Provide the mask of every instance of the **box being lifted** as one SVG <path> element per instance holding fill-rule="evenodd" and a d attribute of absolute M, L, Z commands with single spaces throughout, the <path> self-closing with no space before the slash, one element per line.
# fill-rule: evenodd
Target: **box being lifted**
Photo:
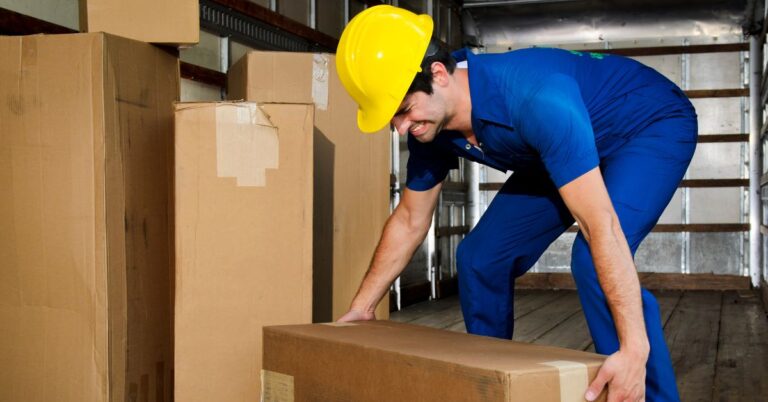
<path fill-rule="evenodd" d="M 357 105 L 346 92 L 337 75 L 334 54 L 251 51 L 239 60 L 229 71 L 228 95 L 230 99 L 242 99 L 259 102 L 290 103 L 309 103 L 315 105 L 314 128 L 314 274 L 315 278 L 313 316 L 316 323 L 336 320 L 346 312 L 370 263 L 382 229 L 389 214 L 390 136 L 388 127 L 374 134 L 362 134 L 357 127 Z M 386 296 L 375 312 L 379 320 L 389 317 L 389 300 Z"/>
<path fill-rule="evenodd" d="M 193 45 L 199 42 L 200 23 L 199 16 L 199 0 L 79 0 L 80 22 L 80 31 L 85 32 L 104 32 L 150 43 L 170 45 Z"/>
<path fill-rule="evenodd" d="M 172 381 L 172 233 L 169 227 L 170 150 L 173 132 L 173 103 L 179 97 L 179 66 L 177 58 L 149 44 L 103 34 L 76 34 L 0 37 L 0 167 L 0 383 L 0 401 L 90 401 L 170 400 Z"/>
<path fill-rule="evenodd" d="M 188 402 L 201 401 L 258 401 L 263 326 L 268 325 L 311 322 L 312 290 L 312 105 L 304 104 L 257 105 L 249 102 L 221 102 L 217 103 L 181 103 L 176 106 L 175 167 L 176 258 L 175 353 L 175 400 Z"/>
<path fill-rule="evenodd" d="M 588 385 L 595 377 L 605 357 L 595 354 L 553 347 L 534 345 L 387 321 L 279 326 L 265 328 L 262 379 L 262 402 L 309 401 L 350 401 L 363 402 L 398 401 L 473 402 L 487 401 L 573 402 L 582 401 Z M 604 391 L 598 400 L 606 400 Z"/>

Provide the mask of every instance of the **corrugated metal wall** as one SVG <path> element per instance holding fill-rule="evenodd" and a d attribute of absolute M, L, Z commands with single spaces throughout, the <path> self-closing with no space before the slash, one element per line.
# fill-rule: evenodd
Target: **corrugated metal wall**
<path fill-rule="evenodd" d="M 700 92 L 691 96 L 699 116 L 700 142 L 684 183 L 676 193 L 660 220 L 658 229 L 650 234 L 637 252 L 636 263 L 640 272 L 673 273 L 707 273 L 744 276 L 749 275 L 748 157 L 749 103 L 744 93 L 724 97 L 722 92 L 708 95 Z M 696 2 L 646 0 L 633 2 L 598 1 L 543 2 L 499 7 L 471 7 L 471 1 L 464 1 L 463 26 L 465 43 L 473 44 L 476 52 L 493 53 L 534 46 L 557 47 L 578 50 L 695 46 L 701 45 L 746 44 L 742 31 L 747 5 L 744 1 L 722 1 L 708 0 Z M 716 52 L 710 50 L 639 56 L 633 58 L 659 71 L 685 90 L 729 90 L 746 88 L 749 79 L 747 46 L 739 46 L 741 50 Z M 426 279 L 431 280 L 432 296 L 439 296 L 441 282 L 455 276 L 455 247 L 463 234 L 439 235 L 466 223 L 454 210 L 462 204 L 445 202 L 438 209 L 435 237 L 426 241 L 402 277 L 400 284 L 406 288 Z M 570 272 L 570 249 L 576 233 L 566 233 L 547 250 L 531 272 Z M 510 175 L 482 166 L 480 170 L 481 188 L 496 188 Z M 489 190 L 480 193 L 480 208 L 483 212 L 496 194 Z M 456 191 L 465 191 L 466 187 L 452 185 L 441 200 L 457 200 Z M 400 174 L 404 181 L 407 152 L 402 152 Z M 429 241 L 436 243 L 435 259 L 429 260 Z M 449 181 L 463 182 L 463 171 L 450 176 Z"/>
<path fill-rule="evenodd" d="M 500 7 L 472 7 L 484 0 L 464 1 L 463 23 L 465 42 L 473 45 L 476 52 L 494 53 L 533 46 L 557 47 L 577 50 L 638 49 L 649 47 L 689 48 L 633 57 L 639 61 L 656 69 L 689 92 L 699 116 L 700 142 L 686 177 L 659 221 L 659 225 L 638 250 L 636 263 L 640 272 L 733 275 L 745 277 L 750 275 L 749 256 L 749 199 L 748 194 L 749 160 L 748 134 L 750 127 L 748 88 L 749 82 L 749 53 L 743 29 L 754 3 L 745 1 L 709 0 L 698 2 L 644 0 L 638 1 L 528 1 Z M 549 248 L 531 272 L 570 272 L 570 248 L 576 233 L 565 234 Z M 481 189 L 498 188 L 509 175 L 481 166 Z M 443 278 L 452 272 L 454 253 L 445 250 L 438 237 L 438 260 Z M 495 195 L 495 190 L 485 190 L 480 195 L 481 210 L 485 210 Z"/>
<path fill-rule="evenodd" d="M 747 275 L 746 255 L 747 231 L 734 232 L 705 232 L 651 233 L 636 254 L 636 264 L 640 272 L 706 273 Z M 635 58 L 661 72 L 685 90 L 740 88 L 744 86 L 745 54 L 741 52 L 647 56 Z M 743 224 L 748 222 L 745 186 L 728 187 L 696 188 L 684 187 L 678 190 L 660 220 L 659 224 Z M 747 143 L 743 142 L 700 143 L 685 179 L 747 179 Z M 700 135 L 721 134 L 741 134 L 747 132 L 747 103 L 745 97 L 691 99 L 698 113 Z M 575 235 L 569 234 L 554 244 L 534 269 L 538 272 L 569 271 L 569 248 Z M 643 42 L 608 43 L 616 47 L 627 48 L 637 46 Z M 689 38 L 665 39 L 665 44 L 689 42 Z M 741 37 L 732 37 L 725 40 L 740 41 Z M 595 44 L 580 45 L 594 48 Z"/>
<path fill-rule="evenodd" d="M 467 14 L 476 30 L 470 34 L 484 52 L 498 52 L 533 46 L 545 46 L 579 49 L 635 48 L 653 46 L 681 46 L 745 42 L 741 32 L 742 4 L 719 2 L 721 10 L 712 10 L 712 4 L 667 8 L 658 5 L 653 9 L 643 9 L 641 4 L 616 10 L 591 8 L 584 2 L 584 7 L 550 5 L 528 6 L 517 11 L 512 7 L 503 7 L 492 12 L 491 8 L 471 9 L 475 15 Z M 747 230 L 700 232 L 689 227 L 675 232 L 653 232 L 638 250 L 636 261 L 639 270 L 647 272 L 703 273 L 747 275 Z M 656 69 L 686 90 L 744 88 L 747 84 L 746 51 L 696 54 L 672 54 L 634 57 L 639 61 Z M 725 187 L 681 187 L 661 218 L 659 224 L 744 224 L 748 222 L 747 192 L 742 182 Z M 704 142 L 699 144 L 686 179 L 746 179 L 748 173 L 747 142 L 733 138 L 733 142 Z M 741 135 L 748 131 L 748 104 L 747 97 L 692 98 L 699 117 L 700 135 L 721 134 Z M 534 268 L 533 272 L 570 272 L 570 247 L 576 234 L 567 233 L 552 245 Z M 483 166 L 481 170 L 481 182 L 503 182 L 506 176 Z M 495 193 L 486 191 L 483 198 L 485 206 L 492 200 Z M 503 22 L 493 15 L 504 14 Z"/>

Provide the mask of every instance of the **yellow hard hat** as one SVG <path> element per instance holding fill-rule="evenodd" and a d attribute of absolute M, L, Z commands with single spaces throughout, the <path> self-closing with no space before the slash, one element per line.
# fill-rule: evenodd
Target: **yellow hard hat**
<path fill-rule="evenodd" d="M 362 132 L 374 132 L 385 126 L 393 117 L 417 73 L 421 71 L 420 65 L 428 48 L 433 29 L 433 20 L 427 15 L 418 15 L 403 9 L 387 5 L 377 5 L 361 12 L 352 19 L 342 33 L 337 50 L 337 71 L 341 81 L 347 91 L 358 104 L 357 123 Z"/>

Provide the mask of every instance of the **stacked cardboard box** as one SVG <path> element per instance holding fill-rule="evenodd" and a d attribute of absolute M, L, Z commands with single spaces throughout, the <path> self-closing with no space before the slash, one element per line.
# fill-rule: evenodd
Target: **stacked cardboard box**
<path fill-rule="evenodd" d="M 262 402 L 304 401 L 346 401 L 367 402 L 390 401 L 462 401 L 499 401 L 572 402 L 583 401 L 588 384 L 594 379 L 605 357 L 595 354 L 552 347 L 533 345 L 386 321 L 373 321 L 360 323 L 297 325 L 265 328 L 262 380 Z M 604 392 L 599 400 L 606 400 Z"/>
<path fill-rule="evenodd" d="M 258 400 L 262 326 L 269 325 L 312 322 L 312 240 L 313 106 L 308 104 L 278 104 L 259 107 L 252 103 L 183 103 L 177 105 L 175 151 L 176 268 L 175 383 L 176 401 L 235 401 Z"/>
<path fill-rule="evenodd" d="M 173 102 L 179 98 L 179 60 L 150 45 L 103 34 L 77 34 L 48 36 L 0 37 L 0 152 L 0 358 L 3 373 L 0 377 L 0 401 L 80 401 L 169 400 L 171 395 L 172 343 L 171 255 L 172 237 L 169 227 L 170 148 L 173 131 Z"/>
<path fill-rule="evenodd" d="M 315 105 L 314 130 L 314 149 L 315 165 L 314 188 L 315 201 L 314 216 L 314 322 L 334 321 L 346 312 L 368 267 L 384 224 L 389 214 L 390 137 L 387 128 L 370 135 L 360 133 L 356 125 L 357 105 L 344 89 L 336 73 L 334 56 L 329 54 L 266 52 L 250 52 L 230 69 L 228 91 L 230 99 L 244 99 L 261 103 L 309 103 Z M 389 301 L 385 297 L 376 312 L 378 319 L 387 319 L 389 314 Z"/>
<path fill-rule="evenodd" d="M 170 45 L 192 45 L 199 42 L 199 10 L 200 6 L 198 0 L 129 0 L 79 0 L 80 14 L 80 31 L 85 32 L 104 32 L 150 43 Z"/>

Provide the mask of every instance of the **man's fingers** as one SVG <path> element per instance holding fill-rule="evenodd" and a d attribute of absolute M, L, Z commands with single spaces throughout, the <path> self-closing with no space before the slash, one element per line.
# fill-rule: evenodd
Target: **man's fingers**
<path fill-rule="evenodd" d="M 376 320 L 375 313 L 356 310 L 350 310 L 336 321 L 338 322 L 354 322 L 359 321 Z"/>
<path fill-rule="evenodd" d="M 600 394 L 604 388 L 606 384 L 613 376 L 613 374 L 603 366 L 599 371 L 594 381 L 590 385 L 585 395 L 585 399 L 590 402 L 595 400 Z"/>

